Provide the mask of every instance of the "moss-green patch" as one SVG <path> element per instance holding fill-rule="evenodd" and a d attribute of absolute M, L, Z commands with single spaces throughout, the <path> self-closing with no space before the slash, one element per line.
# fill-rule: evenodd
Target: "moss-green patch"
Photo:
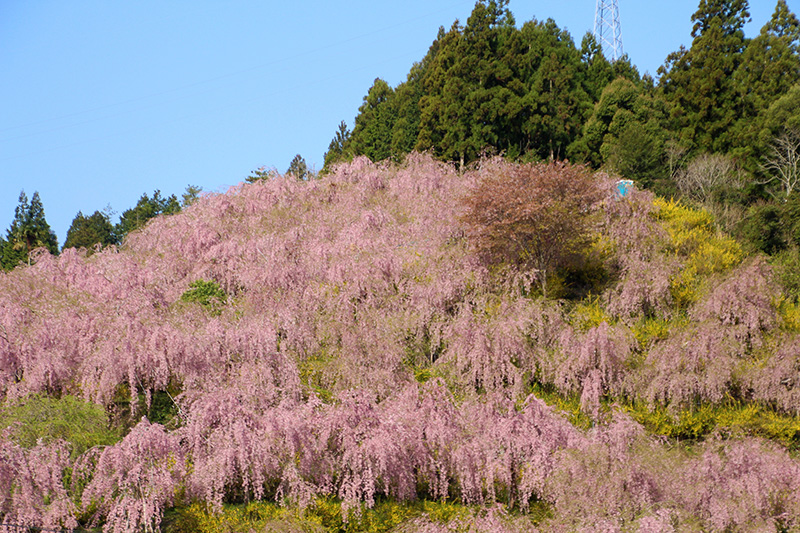
<path fill-rule="evenodd" d="M 197 303 L 206 309 L 213 315 L 220 315 L 222 307 L 227 301 L 227 295 L 216 281 L 197 280 L 189 284 L 189 288 L 181 296 L 181 301 L 189 303 Z"/>
<path fill-rule="evenodd" d="M 444 502 L 421 500 L 410 502 L 400 502 L 389 499 L 379 499 L 371 509 L 362 504 L 356 511 L 344 512 L 340 501 L 329 498 L 318 498 L 304 509 L 291 505 L 281 505 L 275 502 L 257 501 L 239 505 L 225 505 L 220 512 L 215 512 L 203 504 L 196 503 L 184 508 L 170 510 L 166 515 L 162 529 L 167 533 L 247 533 L 251 531 L 305 533 L 331 532 L 344 533 L 380 533 L 387 532 L 416 519 L 425 519 L 431 522 L 444 525 L 456 520 L 468 520 L 480 509 L 449 501 Z M 545 520 L 553 513 L 546 502 L 533 502 L 528 515 L 532 524 Z"/>
<path fill-rule="evenodd" d="M 71 396 L 64 396 L 60 398 L 53 398 L 41 395 L 33 395 L 0 405 L 0 428 L 11 427 L 11 438 L 21 446 L 29 448 L 34 447 L 40 439 L 44 442 L 62 439 L 70 444 L 72 457 L 76 457 L 95 445 L 111 445 L 120 439 L 120 433 L 110 427 L 108 417 L 103 407 Z"/>
<path fill-rule="evenodd" d="M 575 426 L 582 429 L 588 429 L 593 425 L 593 421 L 591 417 L 581 409 L 580 397 L 577 394 L 565 395 L 558 392 L 553 385 L 534 380 L 530 382 L 526 390 L 527 394 L 532 394 L 565 415 L 569 422 Z"/>
<path fill-rule="evenodd" d="M 767 407 L 753 403 L 730 400 L 720 404 L 705 404 L 674 413 L 662 405 L 648 406 L 640 402 L 624 403 L 624 408 L 634 419 L 643 424 L 650 433 L 680 440 L 700 440 L 713 431 L 732 433 L 743 433 L 763 437 L 779 443 L 791 450 L 800 450 L 800 419 L 789 415 L 779 413 Z"/>

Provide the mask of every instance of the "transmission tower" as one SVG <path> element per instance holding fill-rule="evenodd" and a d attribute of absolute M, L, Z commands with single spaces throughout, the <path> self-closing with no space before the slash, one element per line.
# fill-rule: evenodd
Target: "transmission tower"
<path fill-rule="evenodd" d="M 618 0 L 596 0 L 596 10 L 593 34 L 603 49 L 606 56 L 613 62 L 620 58 L 623 54 L 622 38 L 618 4 Z"/>

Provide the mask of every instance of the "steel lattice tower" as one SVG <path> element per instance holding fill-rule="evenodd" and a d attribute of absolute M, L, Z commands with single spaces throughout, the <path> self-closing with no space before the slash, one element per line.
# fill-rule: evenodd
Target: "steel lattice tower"
<path fill-rule="evenodd" d="M 593 34 L 603 49 L 606 57 L 613 62 L 620 58 L 623 54 L 622 38 L 618 4 L 618 0 L 596 0 L 596 10 Z"/>

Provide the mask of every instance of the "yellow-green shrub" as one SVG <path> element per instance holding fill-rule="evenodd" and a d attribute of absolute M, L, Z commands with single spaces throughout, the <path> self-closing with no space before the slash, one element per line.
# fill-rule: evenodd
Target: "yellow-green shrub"
<path fill-rule="evenodd" d="M 800 332 L 800 303 L 797 303 L 789 299 L 785 299 L 779 303 L 778 308 L 779 315 L 782 320 L 782 324 L 785 329 L 792 332 Z"/>
<path fill-rule="evenodd" d="M 737 241 L 715 230 L 712 215 L 704 210 L 693 209 L 682 205 L 678 201 L 658 198 L 653 202 L 656 207 L 655 217 L 662 222 L 670 238 L 667 250 L 686 259 L 684 266 L 679 275 L 672 280 L 671 293 L 678 306 L 684 307 L 696 301 L 702 291 L 703 278 L 712 274 L 724 272 L 740 263 L 744 257 L 744 252 Z"/>
<path fill-rule="evenodd" d="M 662 405 L 650 406 L 640 403 L 628 403 L 625 407 L 626 411 L 636 420 L 644 425 L 650 433 L 677 439 L 701 439 L 714 430 L 737 432 L 760 436 L 780 443 L 791 449 L 800 448 L 800 419 L 791 416 L 778 413 L 771 409 L 754 403 L 745 403 L 737 401 L 730 401 L 722 404 L 703 404 L 674 413 Z"/>
<path fill-rule="evenodd" d="M 600 298 L 596 297 L 590 297 L 577 303 L 570 314 L 569 319 L 571 325 L 580 331 L 586 331 L 605 322 L 611 323 L 612 319 L 606 312 Z"/>

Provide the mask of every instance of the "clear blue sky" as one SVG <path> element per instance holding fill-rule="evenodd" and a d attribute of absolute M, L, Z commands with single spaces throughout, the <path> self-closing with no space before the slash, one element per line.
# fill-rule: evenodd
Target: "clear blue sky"
<path fill-rule="evenodd" d="M 12 221 L 20 190 L 40 193 L 48 221 L 63 245 L 69 224 L 80 209 L 87 215 L 110 206 L 118 214 L 134 205 L 142 193 L 159 189 L 165 194 L 181 194 L 189 183 L 210 191 L 224 191 L 262 165 L 285 171 L 295 154 L 300 153 L 311 167 L 321 168 L 324 153 L 341 119 L 351 127 L 358 107 L 376 76 L 394 86 L 403 81 L 412 63 L 423 57 L 441 25 L 448 28 L 456 18 L 465 23 L 475 0 L 433 0 L 321 2 L 162 0 L 113 1 L 105 0 L 0 0 L 0 231 L 3 235 Z M 691 17 L 700 0 L 619 0 L 624 48 L 640 71 L 654 73 L 669 53 L 691 43 Z M 552 18 L 578 42 L 593 27 L 595 0 L 511 0 L 510 7 L 519 25 L 531 19 Z M 775 0 L 750 0 L 751 24 L 745 29 L 749 37 L 755 36 L 774 11 Z M 800 0 L 787 1 L 796 14 L 800 9 Z"/>

